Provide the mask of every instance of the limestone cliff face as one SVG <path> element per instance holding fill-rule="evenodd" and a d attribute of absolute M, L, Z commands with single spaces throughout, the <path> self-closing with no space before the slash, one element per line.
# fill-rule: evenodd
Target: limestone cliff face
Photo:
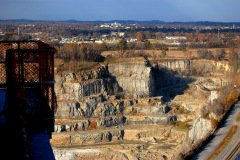
<path fill-rule="evenodd" d="M 164 68 L 176 71 L 182 71 L 186 70 L 190 68 L 190 63 L 192 63 L 188 60 L 181 60 L 179 61 L 175 61 L 159 62 L 158 64 L 159 68 Z"/>
<path fill-rule="evenodd" d="M 114 117 L 102 117 L 92 120 L 93 119 L 87 120 L 89 119 L 83 120 L 76 120 L 78 121 L 74 123 L 58 124 L 55 125 L 55 132 L 59 133 L 64 132 L 81 131 L 85 130 L 83 131 L 89 130 L 89 126 L 92 121 L 96 122 L 96 128 L 100 129 L 103 128 L 115 126 L 122 126 L 125 122 L 125 117 L 121 116 L 120 117 L 116 116 L 112 116 Z"/>
<path fill-rule="evenodd" d="M 62 81 L 58 80 L 61 79 L 57 77 L 55 78 L 57 82 L 57 83 L 55 91 L 56 91 L 57 98 L 60 102 L 61 100 L 66 101 L 81 101 L 83 97 L 92 95 L 100 93 L 104 91 L 105 89 L 104 84 L 105 86 L 106 81 L 102 80 L 96 80 L 89 82 L 81 83 L 83 84 L 76 82 L 70 82 Z"/>
<path fill-rule="evenodd" d="M 154 78 L 155 88 L 157 91 L 160 89 L 168 87 L 172 87 L 176 85 L 187 84 L 187 83 L 195 81 L 196 80 L 190 76 L 195 76 L 210 75 L 215 74 L 220 75 L 218 74 L 223 74 L 231 70 L 231 66 L 229 66 L 228 62 L 223 61 L 205 60 L 181 60 L 179 61 L 175 61 L 159 62 L 154 65 L 152 69 L 152 73 Z M 218 78 L 219 83 L 224 83 L 223 79 L 219 80 Z M 222 87 L 225 84 L 221 84 Z M 211 83 L 210 86 L 212 86 Z"/>
<path fill-rule="evenodd" d="M 94 70 L 86 72 L 82 72 L 77 74 L 73 73 L 69 73 L 62 75 L 56 75 L 55 78 L 56 81 L 55 90 L 58 101 L 83 101 L 83 97 L 99 94 L 111 95 L 119 91 L 119 87 L 115 79 L 116 78 L 112 78 L 108 70 L 108 66 L 106 65 L 107 66 L 102 66 L 97 68 Z"/>
<path fill-rule="evenodd" d="M 115 78 L 122 90 L 123 91 L 129 93 L 133 93 L 138 96 L 149 97 L 153 96 L 154 94 L 154 81 L 152 73 L 152 68 L 148 65 L 147 61 L 143 62 L 133 62 L 123 63 L 109 64 L 108 67 L 110 74 Z"/>
<path fill-rule="evenodd" d="M 85 118 L 85 117 L 89 118 L 93 116 L 94 117 L 98 117 L 115 116 L 117 112 L 118 113 L 124 112 L 123 111 L 123 104 L 114 104 L 110 102 L 102 102 L 102 98 L 103 98 L 100 94 L 99 96 L 91 97 L 85 99 L 83 100 L 87 102 L 58 102 L 58 109 L 55 115 L 58 117 L 65 118 Z"/>
<path fill-rule="evenodd" d="M 195 141 L 202 139 L 209 135 L 210 135 L 210 134 L 213 130 L 213 129 L 211 125 L 211 121 L 206 119 L 200 118 L 196 118 L 198 119 L 194 120 L 192 129 L 189 132 L 189 138 L 190 138 Z"/>
<path fill-rule="evenodd" d="M 173 86 L 186 84 L 190 82 L 194 81 L 194 79 L 188 76 L 183 76 L 185 75 L 189 75 L 191 64 L 192 63 L 188 60 L 183 60 L 185 61 L 177 61 L 159 62 L 153 66 L 153 72 L 155 83 L 155 90 L 158 92 L 162 89 L 164 88 L 173 87 Z"/>
<path fill-rule="evenodd" d="M 224 61 L 205 60 L 191 60 L 190 63 L 191 63 L 190 66 L 191 70 L 193 68 L 201 69 L 202 72 L 207 73 L 220 72 L 224 73 L 230 71 L 232 69 L 228 62 Z"/>
<path fill-rule="evenodd" d="M 109 64 L 108 66 L 104 66 L 100 67 L 94 71 L 89 71 L 88 73 L 84 73 L 77 75 L 74 73 L 70 73 L 61 76 L 59 75 L 55 76 L 56 82 L 56 86 L 55 88 L 57 97 L 59 101 L 81 101 L 84 97 L 101 93 L 105 92 L 111 95 L 118 91 L 123 91 L 123 92 L 131 95 L 136 98 L 139 97 L 148 97 L 155 96 L 157 90 L 166 87 L 170 87 L 176 85 L 188 83 L 193 81 L 193 78 L 183 75 L 188 73 L 191 70 L 198 70 L 195 72 L 202 73 L 210 73 L 214 72 L 219 71 L 223 73 L 230 70 L 231 68 L 227 63 L 223 62 L 219 62 L 208 60 L 186 60 L 182 61 L 176 61 L 160 62 L 152 67 L 149 65 L 148 61 L 136 62 L 137 61 L 120 63 Z"/>
<path fill-rule="evenodd" d="M 231 66 L 227 63 L 229 62 L 222 61 L 218 61 L 202 59 L 200 60 L 180 60 L 174 61 L 158 62 L 157 64 L 159 69 L 164 68 L 170 70 L 181 72 L 189 70 L 193 68 L 198 68 L 202 70 L 202 71 L 206 73 L 207 72 L 218 72 L 216 71 L 226 72 L 230 70 L 231 70 Z"/>
<path fill-rule="evenodd" d="M 121 63 L 115 63 L 99 67 L 94 70 L 78 74 L 70 73 L 63 75 L 56 75 L 56 85 L 55 89 L 58 102 L 58 109 L 55 116 L 62 118 L 82 118 L 114 116 L 124 114 L 129 114 L 134 108 L 138 113 L 145 114 L 153 113 L 158 113 L 162 108 L 156 107 L 152 107 L 150 112 L 149 107 L 130 107 L 128 112 L 128 106 L 132 106 L 134 102 L 128 104 L 123 101 L 116 103 L 116 95 L 114 98 L 114 93 L 123 91 L 124 94 L 128 94 L 132 96 L 131 98 L 135 98 L 140 104 L 140 97 L 149 97 L 159 95 L 164 96 L 162 88 L 174 88 L 168 92 L 174 95 L 178 94 L 179 90 L 177 87 L 193 81 L 192 77 L 184 76 L 181 74 L 189 70 L 194 67 L 206 73 L 212 70 L 215 71 L 220 71 L 224 72 L 229 70 L 231 68 L 224 62 L 218 62 L 206 60 L 187 60 L 183 61 L 178 61 L 160 62 L 152 67 L 148 61 L 132 61 Z M 169 117 L 162 116 L 160 119 L 153 118 L 151 121 L 157 122 L 168 121 Z M 185 90 L 184 88 L 180 90 Z M 107 102 L 109 100 L 112 102 Z"/>

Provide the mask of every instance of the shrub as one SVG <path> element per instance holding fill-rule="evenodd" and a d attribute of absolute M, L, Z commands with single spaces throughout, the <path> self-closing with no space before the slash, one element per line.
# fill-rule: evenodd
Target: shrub
<path fill-rule="evenodd" d="M 92 130 L 96 129 L 97 128 L 97 124 L 95 120 L 94 120 L 90 122 L 89 129 Z"/>
<path fill-rule="evenodd" d="M 212 128 L 216 128 L 218 125 L 218 121 L 213 118 L 210 119 Z"/>
<path fill-rule="evenodd" d="M 178 155 L 178 159 L 180 160 L 184 160 L 185 156 L 185 154 L 183 153 L 179 153 Z"/>
<path fill-rule="evenodd" d="M 69 44 L 66 44 L 62 46 L 56 47 L 58 51 L 57 55 L 56 53 L 56 58 L 62 59 L 67 62 L 68 62 L 71 60 L 96 62 L 100 62 L 104 61 L 104 57 L 101 55 L 102 49 L 101 51 L 101 46 L 98 44 L 82 44 L 73 43 Z"/>
<path fill-rule="evenodd" d="M 235 103 L 238 99 L 238 95 L 236 91 L 231 91 L 228 96 L 224 99 L 224 103 L 226 106 L 228 108 Z"/>
<path fill-rule="evenodd" d="M 188 113 L 190 112 L 181 105 L 179 104 L 174 104 L 169 107 L 174 108 L 176 109 L 174 110 L 176 110 L 178 114 Z"/>
<path fill-rule="evenodd" d="M 223 49 L 219 50 L 221 49 L 217 49 L 215 55 L 216 60 L 218 60 L 225 59 L 227 54 L 225 50 Z"/>
<path fill-rule="evenodd" d="M 132 112 L 131 110 L 130 115 L 136 115 L 137 114 L 137 110 L 134 108 L 132 108 Z"/>
<path fill-rule="evenodd" d="M 212 53 L 212 51 L 205 49 L 201 49 L 203 50 L 199 50 L 197 53 L 199 58 L 206 59 L 213 59 L 214 57 Z"/>
<path fill-rule="evenodd" d="M 186 111 L 184 107 L 182 106 L 181 105 L 178 109 L 179 113 L 181 114 L 185 112 Z"/>
<path fill-rule="evenodd" d="M 201 107 L 200 112 L 201 117 L 206 118 L 207 117 L 209 113 L 208 106 L 205 105 Z"/>
<path fill-rule="evenodd" d="M 240 121 L 240 112 L 237 117 L 236 121 Z"/>
<path fill-rule="evenodd" d="M 117 110 L 116 116 L 118 117 L 120 117 L 124 114 L 122 112 L 118 111 Z"/>
<path fill-rule="evenodd" d="M 218 116 L 220 116 L 227 112 L 230 108 L 238 99 L 238 93 L 232 89 L 227 87 L 225 88 L 223 88 L 220 92 L 218 99 L 214 103 L 211 108 L 211 111 L 217 115 Z"/>
<path fill-rule="evenodd" d="M 167 124 L 171 125 L 175 125 L 175 121 L 171 121 Z"/>

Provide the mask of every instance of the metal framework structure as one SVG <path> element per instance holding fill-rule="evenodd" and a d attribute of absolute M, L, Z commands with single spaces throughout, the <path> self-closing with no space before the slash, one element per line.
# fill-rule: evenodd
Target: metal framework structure
<path fill-rule="evenodd" d="M 6 90 L 6 99 L 3 114 L 6 116 L 8 128 L 17 142 L 18 147 L 23 149 L 19 151 L 19 155 L 24 159 L 29 159 L 25 157 L 31 157 L 31 148 L 29 145 L 27 131 L 30 130 L 37 130 L 46 129 L 50 138 L 51 138 L 51 134 L 54 130 L 54 115 L 57 105 L 54 90 L 54 54 L 56 53 L 56 49 L 40 41 L 0 41 L 0 89 Z"/>

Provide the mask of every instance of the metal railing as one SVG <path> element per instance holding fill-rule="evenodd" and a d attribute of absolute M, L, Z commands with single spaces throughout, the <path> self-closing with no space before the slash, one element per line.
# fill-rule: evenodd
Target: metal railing
<path fill-rule="evenodd" d="M 54 55 L 56 52 L 55 48 L 52 47 L 47 44 L 40 41 L 0 41 L 0 88 L 7 89 L 7 80 L 8 78 L 6 72 L 8 65 L 6 60 L 7 54 L 13 54 L 15 58 L 14 70 L 16 75 L 16 82 L 20 89 L 19 91 L 21 95 L 24 95 L 24 98 L 28 106 L 25 117 L 27 121 L 28 127 L 40 126 L 46 128 L 50 137 L 52 132 L 54 131 L 54 115 L 56 107 L 56 99 L 54 91 Z M 9 105 L 5 105 L 5 110 L 8 111 Z M 5 104 L 9 104 L 7 100 Z"/>

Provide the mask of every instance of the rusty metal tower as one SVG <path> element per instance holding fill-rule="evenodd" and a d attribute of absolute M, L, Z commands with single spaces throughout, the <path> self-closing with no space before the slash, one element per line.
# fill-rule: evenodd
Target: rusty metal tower
<path fill-rule="evenodd" d="M 6 136 L 13 139 L 19 149 L 16 154 L 21 159 L 32 159 L 32 154 L 31 147 L 28 136 L 28 130 L 46 130 L 51 139 L 51 134 L 54 130 L 54 114 L 56 107 L 56 99 L 54 91 L 54 55 L 57 51 L 52 47 L 47 44 L 40 41 L 1 41 L 0 44 L 0 103 L 1 108 L 0 113 L 0 125 L 7 130 L 5 130 Z"/>

